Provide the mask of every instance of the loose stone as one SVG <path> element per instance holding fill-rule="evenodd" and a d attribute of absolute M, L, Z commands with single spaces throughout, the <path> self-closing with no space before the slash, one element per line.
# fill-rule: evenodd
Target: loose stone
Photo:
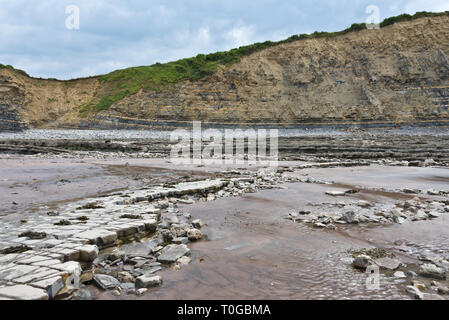
<path fill-rule="evenodd" d="M 143 288 L 149 288 L 162 285 L 162 278 L 159 276 L 154 276 L 144 275 L 137 278 L 135 284 L 136 288 L 140 289 Z"/>
<path fill-rule="evenodd" d="M 95 274 L 93 277 L 93 280 L 104 290 L 108 290 L 116 288 L 116 287 L 120 286 L 120 281 L 119 281 L 113 277 L 108 275 L 99 274 Z"/>

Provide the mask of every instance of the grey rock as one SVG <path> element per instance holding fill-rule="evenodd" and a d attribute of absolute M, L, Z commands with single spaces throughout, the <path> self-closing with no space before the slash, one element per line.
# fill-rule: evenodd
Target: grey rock
<path fill-rule="evenodd" d="M 144 266 L 142 269 L 142 271 L 146 274 L 152 274 L 161 270 L 162 270 L 162 267 L 158 266 L 147 266 L 149 267 Z"/>
<path fill-rule="evenodd" d="M 371 257 L 364 255 L 358 255 L 354 260 L 353 265 L 355 268 L 364 270 L 369 266 L 375 264 Z"/>
<path fill-rule="evenodd" d="M 438 289 L 437 289 L 439 294 L 448 295 L 449 295 L 449 288 L 441 285 L 438 285 Z"/>
<path fill-rule="evenodd" d="M 135 284 L 133 283 L 122 283 L 120 286 L 120 287 L 125 293 L 130 294 L 134 294 L 135 292 Z"/>
<path fill-rule="evenodd" d="M 85 245 L 80 248 L 80 260 L 83 262 L 91 262 L 95 260 L 98 256 L 99 250 L 97 246 L 95 245 Z"/>
<path fill-rule="evenodd" d="M 411 271 L 407 271 L 407 276 L 409 277 L 413 277 L 413 278 L 417 276 L 417 274 L 415 272 Z"/>
<path fill-rule="evenodd" d="M 53 298 L 57 295 L 59 291 L 63 289 L 65 285 L 62 280 L 62 276 L 55 276 L 57 277 L 53 277 L 46 279 L 34 282 L 29 285 L 42 289 L 44 289 L 47 293 L 49 297 L 49 298 Z"/>
<path fill-rule="evenodd" d="M 428 214 L 429 217 L 432 218 L 437 218 L 441 216 L 441 214 L 435 211 L 430 211 Z"/>
<path fill-rule="evenodd" d="M 428 263 L 421 266 L 418 273 L 420 276 L 437 279 L 444 280 L 446 280 L 446 277 L 445 270 L 436 266 L 436 265 L 429 263 Z"/>
<path fill-rule="evenodd" d="M 46 291 L 42 289 L 33 287 L 28 285 L 15 285 L 13 286 L 9 286 L 0 288 L 0 297 L 4 297 L 12 299 L 21 300 L 48 300 L 49 297 Z"/>
<path fill-rule="evenodd" d="M 143 288 L 136 290 L 136 294 L 137 296 L 141 296 L 145 294 L 148 290 L 147 288 Z"/>
<path fill-rule="evenodd" d="M 396 278 L 405 278 L 407 277 L 404 272 L 400 271 L 396 271 L 398 272 L 395 272 L 393 276 Z"/>
<path fill-rule="evenodd" d="M 93 300 L 92 294 L 87 290 L 83 289 L 82 289 L 75 291 L 72 295 L 71 300 L 73 300 L 88 301 Z"/>
<path fill-rule="evenodd" d="M 359 221 L 358 220 L 355 213 L 353 211 L 350 211 L 343 213 L 340 219 L 345 222 L 351 224 L 355 224 Z"/>
<path fill-rule="evenodd" d="M 424 210 L 418 210 L 418 211 L 412 219 L 413 220 L 417 221 L 424 220 L 428 219 L 429 215 L 424 212 Z"/>
<path fill-rule="evenodd" d="M 420 190 L 418 189 L 417 189 L 406 188 L 402 189 L 402 192 L 409 194 L 419 194 L 420 192 Z"/>
<path fill-rule="evenodd" d="M 157 286 L 160 286 L 162 283 L 162 279 L 160 276 L 144 275 L 139 277 L 136 280 L 135 285 L 137 289 L 145 288 L 149 288 Z"/>
<path fill-rule="evenodd" d="M 439 195 L 439 191 L 437 191 L 433 189 L 429 189 L 428 191 L 427 189 L 427 194 L 430 195 Z"/>
<path fill-rule="evenodd" d="M 103 290 L 107 290 L 114 289 L 119 286 L 121 285 L 120 281 L 119 281 L 113 277 L 108 275 L 99 274 L 95 274 L 93 277 L 93 279 Z"/>
<path fill-rule="evenodd" d="M 166 263 L 173 263 L 183 256 L 186 255 L 190 254 L 190 250 L 186 245 L 182 244 L 180 245 L 169 245 L 162 249 L 161 254 L 157 259 L 159 262 Z"/>

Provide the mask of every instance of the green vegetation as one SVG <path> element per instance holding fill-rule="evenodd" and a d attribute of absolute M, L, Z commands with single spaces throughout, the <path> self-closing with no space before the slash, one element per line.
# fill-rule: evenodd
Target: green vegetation
<path fill-rule="evenodd" d="M 364 23 L 354 23 L 348 28 L 344 30 L 337 32 L 320 32 L 316 31 L 313 33 L 309 35 L 310 34 L 300 34 L 299 39 L 321 38 L 325 37 L 327 38 L 334 37 L 352 32 L 358 31 L 366 29 L 366 24 Z"/>
<path fill-rule="evenodd" d="M 136 67 L 116 71 L 100 77 L 100 81 L 104 84 L 109 85 L 111 92 L 102 98 L 95 107 L 94 111 L 99 111 L 108 109 L 113 103 L 135 93 L 141 89 L 150 89 L 159 90 L 169 84 L 175 83 L 187 79 L 193 81 L 201 79 L 208 75 L 215 73 L 220 65 L 230 65 L 239 61 L 242 57 L 280 43 L 290 42 L 299 39 L 298 35 L 277 43 L 269 41 L 245 46 L 225 52 L 218 52 L 206 55 L 200 54 L 193 58 L 189 58 L 163 64 L 159 63 L 149 66 Z"/>
<path fill-rule="evenodd" d="M 381 24 L 380 22 L 380 27 L 385 27 L 393 24 L 398 22 L 409 21 L 425 17 L 432 17 L 445 16 L 449 15 L 449 11 L 435 13 L 422 11 L 423 12 L 418 12 L 413 15 L 405 14 L 403 14 L 385 19 Z"/>

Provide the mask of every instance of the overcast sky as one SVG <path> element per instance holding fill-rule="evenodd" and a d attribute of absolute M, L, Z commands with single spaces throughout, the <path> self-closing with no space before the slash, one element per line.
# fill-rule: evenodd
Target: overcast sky
<path fill-rule="evenodd" d="M 122 68 L 164 62 L 211 52 L 225 50 L 259 41 L 284 39 L 293 34 L 341 30 L 356 22 L 365 22 L 368 16 L 365 9 L 370 5 L 376 5 L 380 10 L 380 19 L 403 13 L 413 14 L 417 11 L 449 11 L 449 0 L 387 0 L 383 1 L 367 0 L 316 0 L 312 1 L 290 0 L 95 0 L 0 0 L 0 63 L 9 64 L 26 71 L 32 76 L 65 79 L 101 74 Z M 66 19 L 73 28 L 73 15 L 65 13 L 69 5 L 75 5 L 80 9 L 79 29 L 66 27 Z"/>

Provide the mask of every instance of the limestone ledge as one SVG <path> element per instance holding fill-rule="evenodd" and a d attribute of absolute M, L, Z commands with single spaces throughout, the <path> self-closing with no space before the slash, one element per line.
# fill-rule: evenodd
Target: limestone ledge
<path fill-rule="evenodd" d="M 69 292 L 73 278 L 78 272 L 81 276 L 81 282 L 89 279 L 89 264 L 97 258 L 99 250 L 117 245 L 118 241 L 136 235 L 146 236 L 156 231 L 161 210 L 146 202 L 169 196 L 177 196 L 215 191 L 225 186 L 227 182 L 220 179 L 181 183 L 168 187 L 156 187 L 143 190 L 135 190 L 129 193 L 125 199 L 120 195 L 114 195 L 98 199 L 85 200 L 68 204 L 62 209 L 60 214 L 52 213 L 31 216 L 25 223 L 9 222 L 1 222 L 0 249 L 3 253 L 12 252 L 8 254 L 0 254 L 0 299 L 44 300 L 53 298 L 65 291 Z"/>

